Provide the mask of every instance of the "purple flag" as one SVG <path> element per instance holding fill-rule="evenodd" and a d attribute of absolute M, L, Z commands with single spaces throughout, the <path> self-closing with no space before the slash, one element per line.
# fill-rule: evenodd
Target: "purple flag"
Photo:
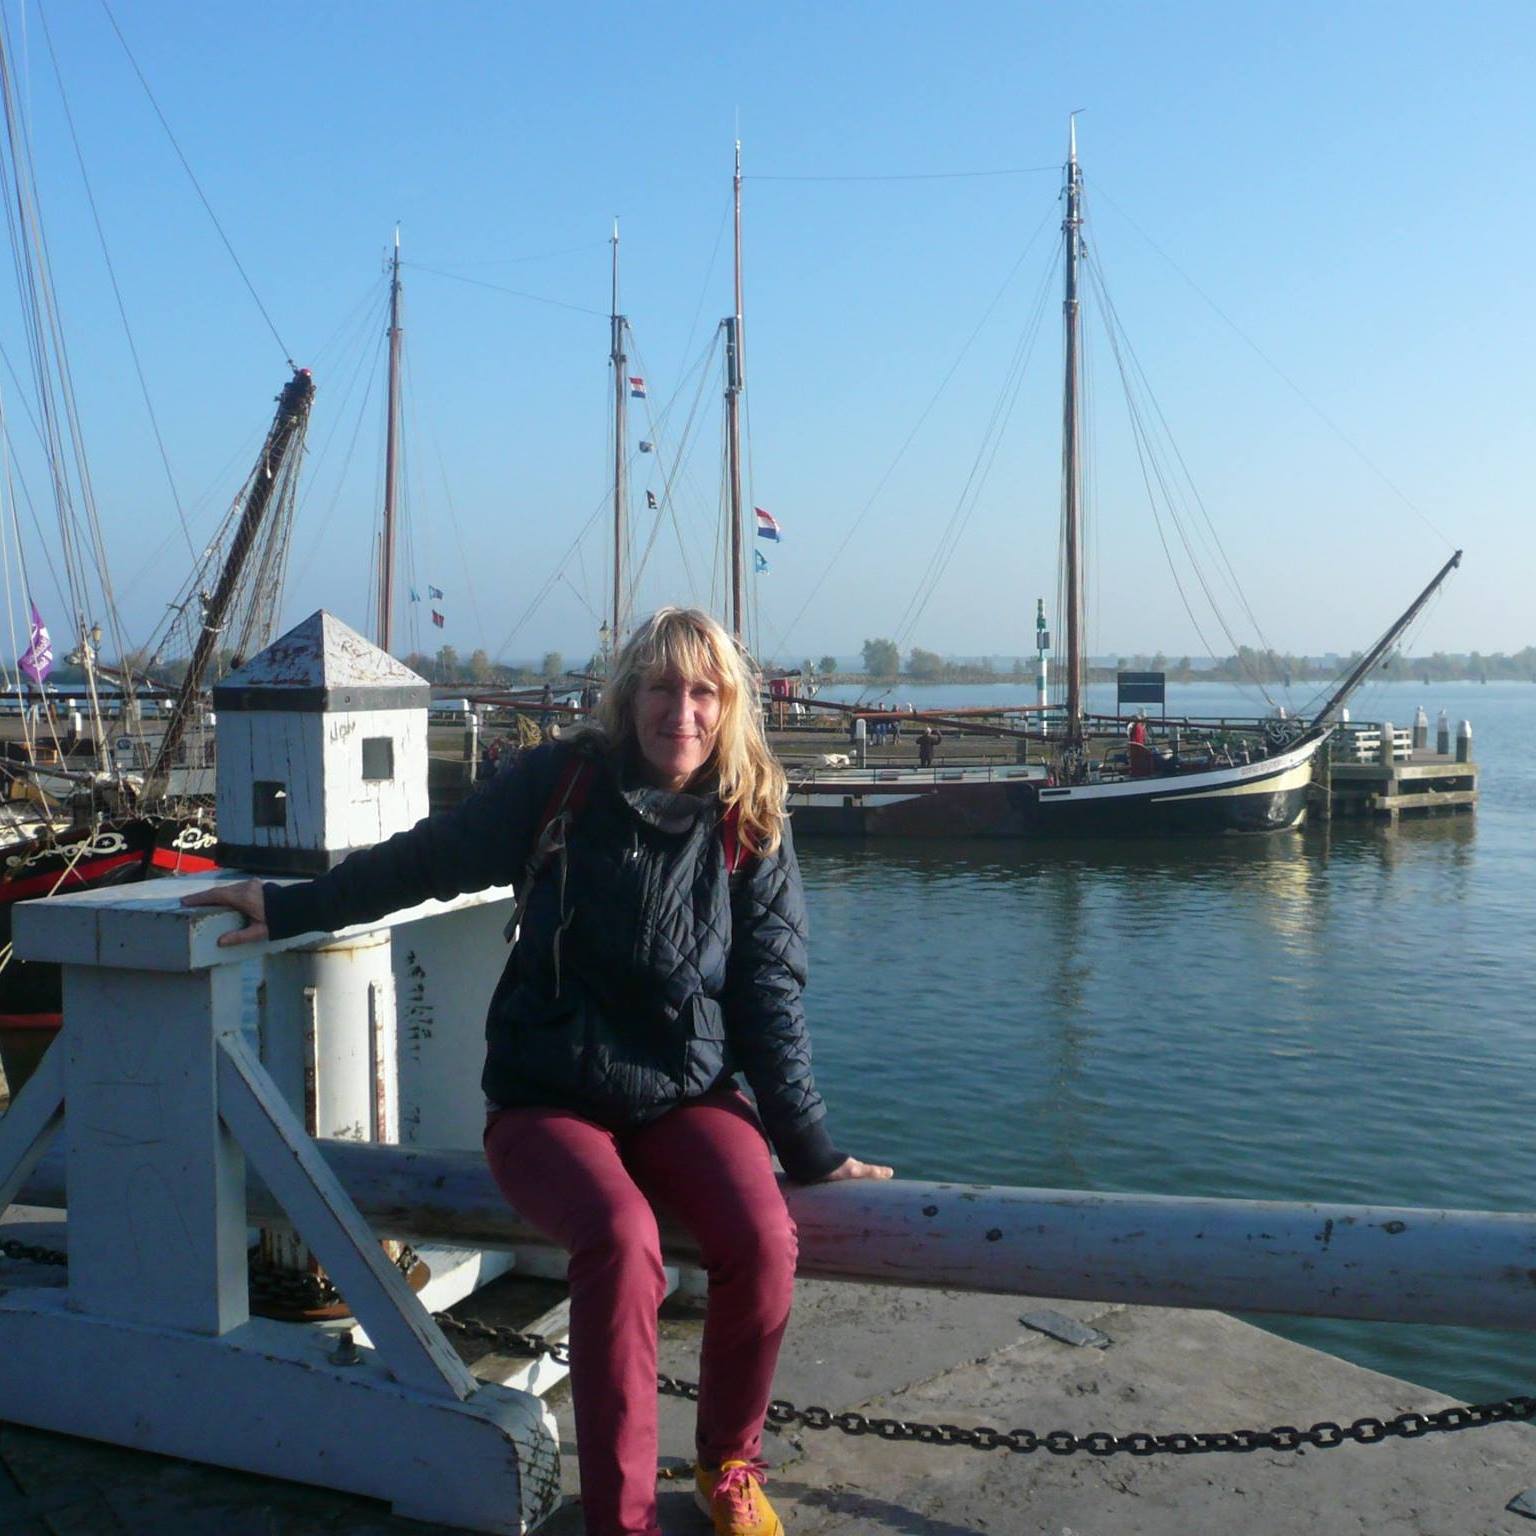
<path fill-rule="evenodd" d="M 18 659 L 18 669 L 35 683 L 42 686 L 52 670 L 54 655 L 51 637 L 34 603 L 31 607 L 31 629 L 29 646 Z"/>

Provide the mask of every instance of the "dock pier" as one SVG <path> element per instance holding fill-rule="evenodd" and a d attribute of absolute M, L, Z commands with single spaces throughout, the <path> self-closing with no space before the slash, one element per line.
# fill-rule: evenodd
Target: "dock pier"
<path fill-rule="evenodd" d="M 1443 726 L 1434 749 L 1429 748 L 1424 730 L 1395 729 L 1390 721 L 1379 724 L 1345 723 L 1320 756 L 1311 796 L 1313 814 L 1328 817 L 1376 817 L 1395 823 L 1399 817 L 1474 810 L 1478 800 L 1478 765 L 1471 758 L 1471 726 L 1462 720 L 1453 753 Z"/>

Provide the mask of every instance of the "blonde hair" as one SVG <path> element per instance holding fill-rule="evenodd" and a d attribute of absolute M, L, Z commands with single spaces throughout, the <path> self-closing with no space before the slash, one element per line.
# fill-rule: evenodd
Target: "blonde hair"
<path fill-rule="evenodd" d="M 744 846 L 756 853 L 772 853 L 779 847 L 785 812 L 786 776 L 765 740 L 758 676 L 749 656 L 715 619 L 701 610 L 670 607 L 660 608 L 633 633 L 618 656 L 594 716 L 598 732 L 615 753 L 637 751 L 636 706 L 641 686 L 658 673 L 674 672 L 690 680 L 707 679 L 719 689 L 720 716 L 712 748 L 697 777 L 712 781 L 724 808 L 737 810 L 738 828 Z"/>

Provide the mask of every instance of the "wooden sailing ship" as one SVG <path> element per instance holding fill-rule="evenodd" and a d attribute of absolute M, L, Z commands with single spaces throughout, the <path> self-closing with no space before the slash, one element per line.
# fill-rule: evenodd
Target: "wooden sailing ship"
<path fill-rule="evenodd" d="M 0 856 L 0 1028 L 49 1027 L 60 1009 L 60 976 L 55 966 L 17 961 L 9 952 L 12 907 L 18 901 L 162 876 L 213 871 L 212 765 L 204 691 L 220 652 L 235 638 L 234 661 L 270 640 L 314 384 L 308 370 L 298 369 L 279 394 L 276 414 L 250 476 L 226 523 L 227 537 L 209 548 L 218 561 L 211 587 L 195 572 L 186 600 L 177 606 L 197 630 L 188 666 L 160 733 L 144 728 L 133 677 L 119 673 L 119 716 L 110 718 L 94 688 L 88 755 L 99 753 L 110 768 L 75 769 L 20 757 L 7 762 L 13 806 L 29 806 L 29 816 L 13 816 Z M 62 773 L 72 792 L 61 802 L 47 792 Z M 116 727 L 118 733 L 110 759 L 105 755 L 106 737 Z M 190 737 L 197 743 L 191 764 L 183 750 Z M 125 732 L 124 721 L 138 722 L 140 729 Z"/>
<path fill-rule="evenodd" d="M 1461 558 L 1458 550 L 1311 720 L 1258 720 L 1237 746 L 1228 730 L 1221 741 L 1188 734 L 1168 744 L 1125 744 L 1124 736 L 1097 736 L 1084 706 L 1085 658 L 1080 404 L 1083 380 L 1082 329 L 1079 270 L 1082 254 L 1082 177 L 1073 122 L 1065 172 L 1063 223 L 1064 327 L 1062 530 L 1065 636 L 1060 707 L 1047 713 L 1037 737 L 1041 760 L 998 768 L 819 769 L 792 776 L 789 800 L 797 832 L 810 835 L 975 836 L 1007 837 L 1272 832 L 1298 826 L 1304 818 L 1314 761 L 1351 693 L 1385 655 Z"/>

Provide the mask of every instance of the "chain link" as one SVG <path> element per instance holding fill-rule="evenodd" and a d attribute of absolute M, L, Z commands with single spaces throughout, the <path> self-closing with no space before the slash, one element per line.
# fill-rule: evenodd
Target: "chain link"
<path fill-rule="evenodd" d="M 817 1405 L 801 1407 L 780 1398 L 770 1402 L 766 1422 L 780 1429 L 792 1427 L 971 1450 L 1068 1456 L 1081 1452 L 1097 1457 L 1127 1454 L 1136 1457 L 1333 1449 L 1346 1443 L 1374 1445 L 1390 1439 L 1413 1439 L 1500 1423 L 1536 1420 L 1536 1396 L 1516 1395 L 1497 1402 L 1453 1406 L 1427 1413 L 1405 1412 L 1387 1420 L 1368 1415 L 1346 1424 L 1321 1420 L 1304 1429 L 1290 1425 L 1219 1432 L 1175 1431 L 1159 1435 L 1141 1431 L 1118 1435 L 1102 1430 L 1081 1434 L 1059 1429 L 1041 1434 L 1023 1427 L 1009 1430 L 865 1415 L 855 1410 L 839 1412 Z M 565 1342 L 439 1311 L 431 1315 L 446 1333 L 490 1345 L 506 1355 L 543 1356 L 568 1367 L 571 1353 Z M 54 1266 L 68 1263 L 65 1253 L 10 1240 L 0 1241 L 0 1256 Z M 660 1373 L 658 1393 L 697 1401 L 698 1383 Z M 294 1279 L 301 1283 L 315 1278 L 298 1274 Z"/>
<path fill-rule="evenodd" d="M 1022 1427 L 1005 1431 L 986 1425 L 972 1427 L 866 1415 L 856 1411 L 837 1412 L 819 1405 L 801 1407 L 780 1398 L 770 1402 L 767 1422 L 780 1429 L 793 1427 L 979 1451 L 1004 1450 L 1021 1455 L 1042 1451 L 1061 1457 L 1081 1452 L 1100 1458 L 1124 1453 L 1136 1457 L 1330 1449 L 1348 1443 L 1372 1446 L 1392 1438 L 1411 1439 L 1497 1423 L 1536 1419 L 1536 1396 L 1514 1396 L 1498 1402 L 1454 1406 L 1431 1413 L 1406 1412 L 1387 1420 L 1367 1415 L 1347 1425 L 1322 1420 L 1304 1429 L 1289 1425 L 1218 1432 L 1129 1433 L 1120 1435 L 1101 1430 L 1080 1434 L 1061 1429 L 1040 1433 Z M 564 1365 L 570 1361 L 568 1344 L 474 1319 L 435 1312 L 434 1318 L 446 1332 L 492 1345 L 500 1352 L 513 1355 L 545 1355 Z M 698 1383 L 660 1373 L 657 1388 L 661 1395 L 697 1400 Z"/>
<path fill-rule="evenodd" d="M 0 1255 L 8 1259 L 61 1267 L 67 1266 L 67 1252 L 24 1243 L 13 1239 L 0 1241 Z"/>
<path fill-rule="evenodd" d="M 253 1252 L 248 1258 L 249 1291 L 254 1300 L 296 1310 L 318 1310 L 339 1304 L 344 1299 L 326 1275 L 303 1271 L 291 1270 L 257 1259 Z M 7 1259 L 68 1268 L 68 1252 L 8 1239 L 0 1242 L 0 1255 Z M 405 1245 L 394 1262 L 397 1268 L 408 1276 L 419 1260 L 413 1249 Z"/>

